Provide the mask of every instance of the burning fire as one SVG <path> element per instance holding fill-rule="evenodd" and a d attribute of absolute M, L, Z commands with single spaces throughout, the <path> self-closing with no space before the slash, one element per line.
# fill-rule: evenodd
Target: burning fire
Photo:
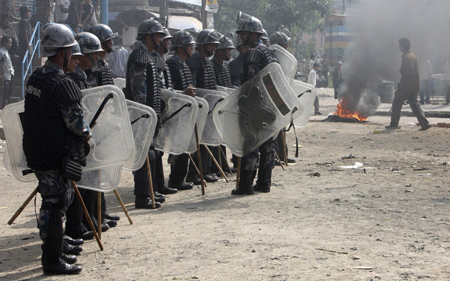
<path fill-rule="evenodd" d="M 369 118 L 368 117 L 363 115 L 348 108 L 349 103 L 349 99 L 347 98 L 343 98 L 339 104 L 337 105 L 337 109 L 335 113 L 334 111 L 334 115 L 340 116 L 342 118 L 354 118 L 360 121 L 360 122 L 365 121 Z"/>

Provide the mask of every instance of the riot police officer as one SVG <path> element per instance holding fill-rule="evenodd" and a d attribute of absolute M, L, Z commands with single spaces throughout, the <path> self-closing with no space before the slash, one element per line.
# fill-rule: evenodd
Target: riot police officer
<path fill-rule="evenodd" d="M 151 52 L 157 49 L 161 43 L 162 39 L 165 34 L 162 26 L 155 18 L 151 18 L 142 22 L 138 29 L 137 41 L 134 45 L 134 50 L 130 55 L 127 63 L 126 80 L 126 90 L 125 94 L 128 99 L 147 105 L 153 108 L 159 116 L 162 110 L 161 95 L 161 86 L 158 80 L 158 69 L 152 57 Z M 135 190 L 134 188 L 135 197 L 135 207 L 148 209 L 152 208 L 152 202 L 150 196 L 149 184 L 150 184 L 146 166 L 145 163 L 142 168 L 134 172 Z M 160 161 L 160 153 L 151 146 L 148 154 L 153 178 L 153 186 L 156 186 L 156 161 Z M 160 202 L 155 202 L 156 208 L 160 207 Z"/>
<path fill-rule="evenodd" d="M 98 59 L 95 67 L 93 68 L 92 73 L 88 70 L 88 81 L 92 88 L 93 87 L 105 85 L 114 85 L 113 75 L 111 70 L 108 66 L 104 58 L 106 54 L 113 51 L 112 47 L 113 47 L 112 39 L 118 35 L 112 31 L 110 27 L 104 24 L 97 24 L 90 27 L 87 31 L 98 37 L 101 43 L 101 46 L 103 50 L 99 52 L 99 59 Z"/>
<path fill-rule="evenodd" d="M 228 38 L 226 36 L 222 36 L 219 41 L 220 43 L 216 49 L 214 56 L 212 59 L 213 66 L 214 68 L 217 85 L 230 88 L 232 87 L 231 78 L 229 68 L 224 64 L 231 59 L 231 52 L 234 48 L 233 42 Z"/>
<path fill-rule="evenodd" d="M 217 85 L 229 88 L 232 88 L 233 86 L 231 82 L 231 75 L 228 66 L 225 64 L 230 61 L 231 57 L 231 52 L 234 48 L 233 41 L 224 35 L 218 39 L 220 43 L 217 48 L 212 59 Z M 223 144 L 219 147 L 214 147 L 212 150 L 213 154 L 216 159 L 221 159 L 220 163 L 226 163 L 227 159 L 226 154 L 226 148 Z M 214 165 L 211 170 L 219 176 L 218 170 Z M 228 165 L 225 165 L 221 168 L 228 167 Z M 219 151 L 223 150 L 223 154 Z"/>
<path fill-rule="evenodd" d="M 97 24 L 90 27 L 88 31 L 96 36 L 100 40 L 101 44 L 102 51 L 97 52 L 99 57 L 97 61 L 95 66 L 90 70 L 86 71 L 88 83 L 93 87 L 107 85 L 114 85 L 113 75 L 111 70 L 108 66 L 104 58 L 107 53 L 111 53 L 113 51 L 112 47 L 113 47 L 112 39 L 116 37 L 118 33 L 113 33 L 110 27 L 104 24 Z M 121 218 L 117 215 L 113 215 L 106 212 L 106 202 L 105 197 L 103 192 L 101 198 L 101 209 L 102 223 L 107 224 L 111 227 L 117 226 L 117 222 Z"/>
<path fill-rule="evenodd" d="M 173 36 L 170 49 L 175 52 L 173 56 L 166 61 L 169 69 L 172 83 L 174 89 L 182 91 L 186 94 L 191 96 L 195 96 L 195 88 L 192 86 L 193 84 L 192 76 L 188 66 L 186 65 L 185 60 L 192 55 L 194 48 L 195 42 L 192 35 L 186 31 L 178 31 Z M 185 182 L 185 178 L 187 174 L 189 155 L 187 154 L 183 154 L 179 155 L 173 155 L 170 162 L 171 166 L 171 172 L 169 178 L 169 187 L 181 190 L 192 189 L 194 183 L 190 182 Z"/>
<path fill-rule="evenodd" d="M 72 31 L 66 26 L 59 24 L 54 24 L 49 26 L 44 30 L 42 38 L 43 56 L 49 57 L 45 65 L 37 69 L 28 80 L 25 99 L 25 108 L 23 124 L 23 145 L 28 167 L 34 170 L 39 182 L 38 189 L 42 197 L 42 203 L 39 216 L 39 233 L 43 242 L 42 249 L 42 263 L 44 274 L 75 274 L 81 272 L 81 266 L 75 265 L 76 257 L 63 254 L 63 220 L 67 208 L 73 198 L 73 188 L 69 180 L 81 174 L 81 166 L 87 164 L 82 143 L 90 137 L 90 130 L 84 119 L 80 103 L 82 98 L 80 90 L 77 85 L 64 74 L 63 70 L 67 70 L 71 55 L 71 47 L 76 43 Z M 72 166 L 73 170 L 67 169 Z"/>
<path fill-rule="evenodd" d="M 267 31 L 264 28 L 262 29 L 263 33 L 260 39 L 261 39 L 263 44 L 267 46 L 269 46 L 269 40 Z M 271 40 L 270 41 L 271 43 Z"/>
<path fill-rule="evenodd" d="M 272 170 L 274 166 L 274 157 L 273 140 L 270 138 L 257 149 L 242 158 L 240 176 L 239 187 L 231 192 L 234 195 L 254 194 L 254 190 L 265 192 L 270 192 Z M 238 19 L 239 28 L 236 32 L 239 35 L 243 45 L 247 45 L 250 49 L 246 53 L 244 59 L 242 78 L 242 85 L 249 80 L 270 63 L 278 61 L 274 53 L 263 44 L 260 37 L 262 36 L 263 32 L 262 24 L 260 20 L 254 17 L 240 12 Z M 258 178 L 255 187 L 253 187 L 253 178 L 255 177 L 259 159 L 259 165 Z"/>
<path fill-rule="evenodd" d="M 287 154 L 288 150 L 286 143 L 285 131 L 281 131 L 274 142 L 274 146 L 275 150 L 282 161 L 286 161 L 285 160 L 289 163 L 295 163 L 295 159 L 290 159 Z M 276 44 L 286 49 L 288 48 L 289 43 L 291 39 L 289 30 L 285 29 L 273 33 L 270 37 L 270 40 L 271 44 Z"/>
<path fill-rule="evenodd" d="M 209 59 L 214 53 L 219 44 L 219 40 L 221 36 L 217 31 L 210 29 L 203 29 L 197 36 L 197 49 L 193 55 L 186 59 L 186 63 L 190 69 L 193 77 L 193 82 L 195 87 L 198 88 L 210 89 L 215 90 L 217 87 L 213 64 Z M 201 152 L 202 168 L 205 181 L 210 182 L 214 182 L 218 180 L 217 176 L 214 174 L 209 172 L 212 162 L 211 158 L 204 147 L 202 145 L 200 151 Z M 198 185 L 200 181 L 192 164 L 189 167 L 189 172 L 186 181 L 193 182 Z M 192 157 L 197 163 L 197 153 L 193 153 Z"/>

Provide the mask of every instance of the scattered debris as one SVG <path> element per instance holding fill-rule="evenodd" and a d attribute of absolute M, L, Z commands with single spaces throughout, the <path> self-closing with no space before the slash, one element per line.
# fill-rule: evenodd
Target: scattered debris
<path fill-rule="evenodd" d="M 356 163 L 352 166 L 339 166 L 339 168 L 344 169 L 356 169 L 360 168 L 365 164 L 358 162 L 354 162 Z"/>
<path fill-rule="evenodd" d="M 351 154 L 349 156 L 345 156 L 341 158 L 342 160 L 351 159 L 357 158 Z"/>
<path fill-rule="evenodd" d="M 353 267 L 353 269 L 364 270 L 372 270 L 375 268 L 371 267 Z"/>

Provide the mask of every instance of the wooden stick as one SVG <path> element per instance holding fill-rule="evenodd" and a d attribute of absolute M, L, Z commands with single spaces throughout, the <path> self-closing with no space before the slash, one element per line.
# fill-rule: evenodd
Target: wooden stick
<path fill-rule="evenodd" d="M 151 198 L 152 202 L 152 208 L 155 209 L 156 209 L 155 202 L 154 192 L 153 185 L 152 176 L 150 166 L 149 157 L 147 154 L 146 163 L 147 169 L 149 181 L 149 185 Z"/>
<path fill-rule="evenodd" d="M 99 236 L 98 235 L 97 231 L 96 231 L 91 218 L 87 210 L 83 200 L 77 186 L 75 182 L 71 180 L 72 181 L 70 181 L 75 191 L 77 197 L 82 206 L 84 214 L 93 233 L 99 246 L 101 251 L 105 250 L 104 249 Z"/>
<path fill-rule="evenodd" d="M 197 150 L 198 164 L 198 168 L 200 173 L 201 187 L 202 195 L 205 195 L 205 189 L 203 172 L 202 167 L 201 155 L 200 148 L 199 137 L 198 132 L 197 125 L 195 125 L 194 130 L 196 140 Z"/>
<path fill-rule="evenodd" d="M 241 157 L 237 157 L 237 167 L 236 182 L 236 189 L 240 188 L 239 187 L 240 175 L 241 161 Z"/>
<path fill-rule="evenodd" d="M 133 223 L 133 222 L 129 214 L 128 213 L 127 209 L 123 202 L 123 201 L 118 192 L 117 189 L 114 189 L 114 194 L 115 192 L 116 197 L 120 204 L 124 212 L 127 217 L 130 224 L 131 226 Z"/>
<path fill-rule="evenodd" d="M 284 160 L 287 167 L 288 165 L 287 151 L 286 144 L 286 132 L 284 131 L 281 132 L 282 134 L 283 149 L 284 155 Z"/>
<path fill-rule="evenodd" d="M 97 192 L 97 211 L 98 227 L 97 231 L 100 239 L 101 239 L 102 230 L 102 226 L 101 209 L 101 192 Z"/>
<path fill-rule="evenodd" d="M 220 147 L 220 144 L 217 148 L 218 154 L 218 162 L 220 167 L 223 167 L 222 158 L 221 154 L 220 153 L 220 149 L 219 151 Z"/>
<path fill-rule="evenodd" d="M 274 149 L 274 153 L 281 166 L 284 171 L 285 169 L 283 163 L 280 159 L 276 151 Z"/>
<path fill-rule="evenodd" d="M 191 163 L 195 169 L 197 173 L 197 174 L 199 177 L 200 179 L 200 172 L 191 155 L 189 153 L 189 158 L 191 162 Z M 206 188 L 207 186 L 207 185 L 205 181 L 203 181 L 203 182 L 205 186 Z"/>
<path fill-rule="evenodd" d="M 226 167 L 227 165 L 228 170 L 232 176 L 232 174 L 233 174 L 229 165 L 224 151 L 223 151 L 221 146 L 219 146 L 219 149 L 220 153 L 226 161 L 225 160 Z"/>
<path fill-rule="evenodd" d="M 34 190 L 21 206 L 15 213 L 8 222 L 9 225 L 11 225 L 29 203 L 37 193 L 38 192 L 38 188 L 36 187 Z"/>
<path fill-rule="evenodd" d="M 208 153 L 212 159 L 214 163 L 218 169 L 222 176 L 226 181 L 228 183 L 229 181 L 219 164 L 210 150 L 205 144 L 204 146 L 205 148 Z"/>

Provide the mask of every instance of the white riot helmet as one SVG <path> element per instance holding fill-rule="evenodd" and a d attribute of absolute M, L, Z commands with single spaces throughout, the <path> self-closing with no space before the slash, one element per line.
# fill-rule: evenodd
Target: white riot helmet
<path fill-rule="evenodd" d="M 82 56 L 83 54 L 82 55 L 80 47 L 78 43 L 76 43 L 76 44 L 72 46 L 72 54 L 70 55 L 75 56 Z"/>
<path fill-rule="evenodd" d="M 70 47 L 76 44 L 76 40 L 75 40 L 73 32 L 66 26 L 62 24 L 49 24 L 43 32 L 41 46 L 43 49 L 42 56 L 46 57 L 50 57 L 56 55 L 59 49 L 64 48 Z"/>
<path fill-rule="evenodd" d="M 77 34 L 75 38 L 78 42 L 80 46 L 81 52 L 82 54 L 86 54 L 98 52 L 103 51 L 99 38 L 95 35 L 89 32 L 82 32 Z"/>

